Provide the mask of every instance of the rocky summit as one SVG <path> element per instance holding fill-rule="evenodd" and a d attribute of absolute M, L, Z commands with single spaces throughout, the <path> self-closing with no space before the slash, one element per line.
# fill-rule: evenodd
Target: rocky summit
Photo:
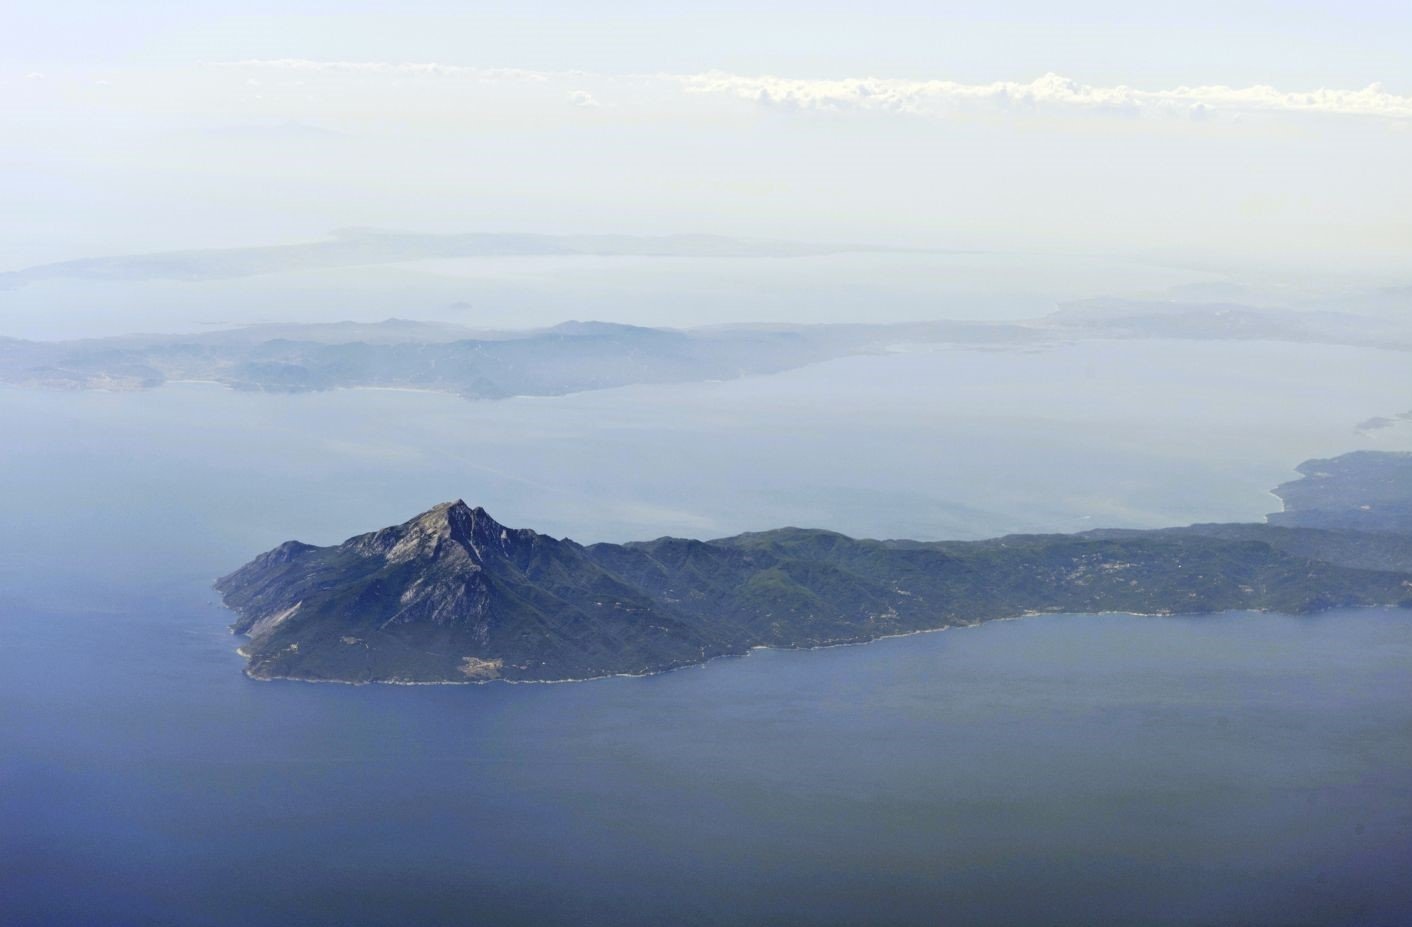
<path fill-rule="evenodd" d="M 241 615 L 233 630 L 248 635 L 249 674 L 258 677 L 285 676 L 356 681 L 457 681 L 499 678 L 570 678 L 696 662 L 708 656 L 707 642 L 648 597 L 599 565 L 582 546 L 523 529 L 509 529 L 482 510 L 458 501 L 439 505 L 401 525 L 356 537 L 336 547 L 321 548 L 290 542 L 263 555 L 216 584 L 228 604 Z M 638 653 L 638 663 L 624 663 Z"/>

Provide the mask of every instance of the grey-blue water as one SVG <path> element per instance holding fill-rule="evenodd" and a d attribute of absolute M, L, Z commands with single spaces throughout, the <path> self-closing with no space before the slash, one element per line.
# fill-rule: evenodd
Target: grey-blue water
<path fill-rule="evenodd" d="M 722 528 L 737 529 L 760 517 L 835 523 L 871 500 L 870 519 L 933 518 L 924 500 L 979 485 L 984 511 L 1021 511 L 1029 458 L 1036 478 L 1060 480 L 1035 431 L 1033 454 L 1005 457 L 1014 498 L 983 482 L 983 444 L 953 457 L 977 479 L 935 487 L 931 455 L 947 447 L 938 430 L 907 468 L 883 459 L 893 490 L 862 497 L 780 495 L 761 516 L 747 482 L 749 436 L 768 443 L 757 477 L 784 486 L 789 468 L 845 482 L 868 471 L 862 455 L 828 459 L 836 475 L 808 470 L 826 422 L 800 417 L 799 445 L 732 410 L 751 405 L 738 383 L 678 394 L 665 406 L 653 391 L 481 407 L 399 393 L 269 398 L 185 387 L 141 396 L 4 392 L 0 411 L 0 923 L 49 925 L 700 924 L 1401 925 L 1412 919 L 1412 613 L 1376 609 L 1300 617 L 1243 614 L 1179 619 L 1059 615 L 816 652 L 765 652 L 657 677 L 550 686 L 354 687 L 247 681 L 208 581 L 290 534 L 326 543 L 453 495 L 476 499 L 506 520 L 607 537 L 692 517 L 663 505 L 672 485 L 701 488 Z M 1169 511 L 1246 466 L 1222 466 L 1212 455 L 1140 495 Z M 1103 448 L 1094 461 L 1140 477 L 1143 459 Z M 872 420 L 877 439 L 895 442 L 919 417 Z M 675 457 L 686 446 L 732 478 L 700 476 Z M 538 506 L 560 525 L 514 517 Z M 676 451 L 654 458 L 650 438 Z"/>
<path fill-rule="evenodd" d="M 549 686 L 355 687 L 255 683 L 242 678 L 216 616 L 196 598 L 149 610 L 123 606 L 86 614 L 10 614 L 0 661 L 5 716 L 0 731 L 0 918 L 7 924 L 241 925 L 534 923 L 1029 924 L 1407 924 L 1412 917 L 1412 617 L 1391 611 L 1339 612 L 1311 618 L 1242 614 L 1192 620 L 1063 615 L 815 652 L 768 652 L 656 677 Z"/>

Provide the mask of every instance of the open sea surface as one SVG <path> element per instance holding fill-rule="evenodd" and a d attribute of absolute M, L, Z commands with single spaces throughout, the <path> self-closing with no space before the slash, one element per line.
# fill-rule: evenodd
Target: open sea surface
<path fill-rule="evenodd" d="M 1230 382 L 1132 416 L 1133 434 L 1094 444 L 1126 410 L 1099 403 L 1117 373 L 1098 345 L 1041 359 L 1081 402 L 1065 420 L 998 378 L 975 394 L 920 393 L 980 376 L 974 353 L 950 357 L 951 383 L 929 380 L 933 355 L 849 360 L 771 379 L 484 404 L 421 394 L 360 392 L 282 398 L 183 385 L 144 395 L 0 392 L 0 924 L 9 925 L 685 924 L 1404 925 L 1412 912 L 1412 613 L 1378 608 L 1301 617 L 1246 613 L 1204 617 L 1048 616 L 815 652 L 763 652 L 659 676 L 561 685 L 402 687 L 259 683 L 245 679 L 209 581 L 289 536 L 329 544 L 460 494 L 505 521 L 592 541 L 681 533 L 711 535 L 787 523 L 920 537 L 1249 516 L 1274 506 L 1264 492 L 1305 455 L 1357 447 L 1340 416 L 1369 399 L 1356 384 L 1306 397 L 1289 412 L 1260 396 L 1213 419 Z M 1272 371 L 1308 355 L 1288 346 L 1267 348 Z M 1130 362 L 1133 370 L 1162 377 L 1156 355 Z M 890 400 L 866 375 L 886 362 Z M 1382 362 L 1335 352 L 1349 369 Z"/>

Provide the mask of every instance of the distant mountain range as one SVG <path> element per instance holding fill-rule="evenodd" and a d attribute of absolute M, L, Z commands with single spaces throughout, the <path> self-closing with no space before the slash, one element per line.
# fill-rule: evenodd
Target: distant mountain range
<path fill-rule="evenodd" d="M 878 352 L 906 343 L 950 344 L 993 349 L 1024 348 L 1090 339 L 1276 340 L 1412 351 L 1412 323 L 1393 319 L 1212 304 L 1104 300 L 1066 305 L 1054 314 L 1031 321 L 998 323 L 951 321 L 888 324 L 766 325 L 687 329 L 661 329 L 596 322 L 570 322 L 547 329 L 512 331 L 477 330 L 447 324 L 394 320 L 374 324 L 268 325 L 189 335 L 136 335 L 99 339 L 47 342 L 0 338 L 0 383 L 45 388 L 143 389 L 175 380 L 213 381 L 237 389 L 290 392 L 373 386 L 437 390 L 470 398 L 493 399 L 521 395 L 555 395 L 634 384 L 697 381 L 773 373 L 832 358 Z"/>
<path fill-rule="evenodd" d="M 1303 479 L 1278 487 L 1287 509 L 1268 524 L 1200 525 L 1157 531 L 1097 531 L 1071 535 L 1012 536 L 981 542 L 862 541 L 829 531 L 788 528 L 709 541 L 668 538 L 639 543 L 586 545 L 504 525 L 462 501 L 441 504 L 406 522 L 324 548 L 288 541 L 218 581 L 215 587 L 238 616 L 232 630 L 249 637 L 242 650 L 250 677 L 352 682 L 555 681 L 662 671 L 761 646 L 795 648 L 857 642 L 1034 613 L 1111 611 L 1161 615 L 1254 609 L 1302 612 L 1351 605 L 1412 605 L 1412 454 L 1362 452 L 1300 465 Z"/>

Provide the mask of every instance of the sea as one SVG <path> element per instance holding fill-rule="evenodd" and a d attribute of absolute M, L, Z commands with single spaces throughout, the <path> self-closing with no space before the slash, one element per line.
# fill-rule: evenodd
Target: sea
<path fill-rule="evenodd" d="M 144 393 L 0 391 L 0 925 L 210 925 L 671 924 L 1402 925 L 1412 916 L 1412 612 L 1389 609 L 1165 618 L 1058 614 L 816 651 L 761 651 L 663 675 L 550 685 L 352 686 L 249 681 L 210 581 L 286 538 L 329 544 L 460 496 L 504 522 L 586 542 L 680 534 L 703 538 L 794 523 L 874 537 L 975 537 L 1017 531 L 1255 519 L 1279 506 L 1268 492 L 1304 458 L 1407 441 L 1394 428 L 1363 435 L 1354 428 L 1412 376 L 1392 353 L 1296 344 L 1083 343 L 1015 354 L 928 348 L 830 362 L 772 377 L 484 403 L 418 392 L 355 390 L 287 397 L 183 383 Z"/>

